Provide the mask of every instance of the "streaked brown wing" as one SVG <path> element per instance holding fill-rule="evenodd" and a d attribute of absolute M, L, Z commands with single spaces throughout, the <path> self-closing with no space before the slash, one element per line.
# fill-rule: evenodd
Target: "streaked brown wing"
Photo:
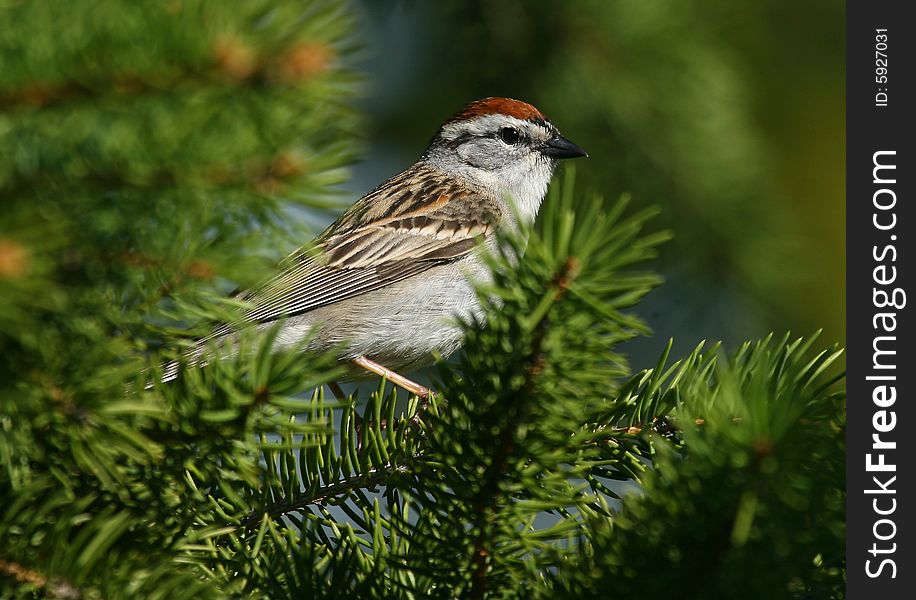
<path fill-rule="evenodd" d="M 421 273 L 429 268 L 456 260 L 472 250 L 480 237 L 488 235 L 496 225 L 499 208 L 495 202 L 463 187 L 456 187 L 437 172 L 408 172 L 387 182 L 359 201 L 319 238 L 317 255 L 298 254 L 295 265 L 244 297 L 255 306 L 246 316 L 246 321 L 265 322 L 292 316 L 376 290 Z M 390 205 L 390 195 L 400 194 Z M 384 213 L 379 208 L 389 206 Z"/>
<path fill-rule="evenodd" d="M 352 239 L 340 240 L 341 244 L 327 247 L 325 255 L 298 267 L 247 299 L 255 304 L 255 308 L 246 315 L 246 320 L 265 322 L 285 316 L 292 316 L 383 287 L 418 274 L 436 265 L 452 261 L 473 249 L 476 242 L 474 236 L 463 237 L 459 235 L 452 239 L 440 239 L 419 235 L 402 238 L 403 234 L 392 228 L 358 232 L 361 238 L 357 246 Z M 356 264 L 350 265 L 337 256 L 352 255 Z"/>

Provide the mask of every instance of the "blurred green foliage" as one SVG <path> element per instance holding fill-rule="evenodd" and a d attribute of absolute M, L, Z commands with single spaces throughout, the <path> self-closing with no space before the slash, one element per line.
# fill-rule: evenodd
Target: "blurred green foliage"
<path fill-rule="evenodd" d="M 170 1 L 0 1 L 0 596 L 25 598 L 600 597 L 608 594 L 778 598 L 843 597 L 843 393 L 836 345 L 817 351 L 814 338 L 766 337 L 729 355 L 693 337 L 737 337 L 770 321 L 784 327 L 827 305 L 792 301 L 827 270 L 811 267 L 809 233 L 833 222 L 799 190 L 821 193 L 821 178 L 806 180 L 805 158 L 833 134 L 833 113 L 821 111 L 813 123 L 790 125 L 800 103 L 781 99 L 772 82 L 805 70 L 789 60 L 802 43 L 775 44 L 782 2 L 725 8 L 710 2 L 630 3 L 451 2 L 364 6 L 360 22 L 342 0 Z M 441 368 L 428 407 L 381 384 L 375 391 L 330 402 L 321 387 L 343 373 L 335 357 L 272 351 L 277 329 L 241 335 L 238 353 L 162 385 L 152 373 L 216 321 L 236 319 L 238 304 L 225 299 L 230 287 L 251 285 L 273 271 L 277 258 L 310 238 L 304 215 L 323 214 L 340 190 L 364 129 L 351 103 L 357 93 L 354 58 L 360 47 L 384 59 L 399 56 L 416 68 L 371 63 L 373 141 L 418 147 L 445 115 L 473 97 L 500 93 L 533 100 L 594 155 L 579 177 L 613 197 L 627 189 L 639 204 L 659 204 L 676 241 L 659 264 L 675 284 L 649 304 L 649 318 L 665 333 L 681 331 L 693 350 L 663 349 L 653 368 L 632 372 L 621 344 L 648 330 L 633 308 L 661 279 L 643 268 L 668 238 L 650 210 L 576 191 L 570 172 L 551 190 L 538 225 L 489 256 L 494 278 L 480 293 L 488 323 L 467 323 L 466 352 Z M 833 55 L 829 46 L 808 51 L 825 65 Z M 829 75 L 803 89 L 831 90 Z M 383 29 L 412 34 L 379 41 Z M 804 30 L 803 13 L 793 9 L 791 23 Z M 670 328 L 651 312 L 674 313 Z"/>
<path fill-rule="evenodd" d="M 189 326 L 225 317 L 232 310 L 223 299 L 228 286 L 253 284 L 275 266 L 277 257 L 302 243 L 303 226 L 283 221 L 283 210 L 297 206 L 325 210 L 355 153 L 358 116 L 345 102 L 356 93 L 355 75 L 341 66 L 341 57 L 351 51 L 353 20 L 338 0 L 255 1 L 238 5 L 204 0 L 135 3 L 109 0 L 0 2 L 0 541 L 0 597 L 16 597 L 199 598 L 215 593 L 197 574 L 176 568 L 174 556 L 207 499 L 194 488 L 195 479 L 258 482 L 259 433 L 303 432 L 292 417 L 302 406 L 285 400 L 285 384 L 301 390 L 304 380 L 330 368 L 327 361 L 261 370 L 239 389 L 238 374 L 251 366 L 235 365 L 233 396 L 213 389 L 192 394 L 175 385 L 169 395 L 140 394 L 162 347 L 174 355 Z M 250 388 L 269 375 L 274 395 L 265 399 Z"/>

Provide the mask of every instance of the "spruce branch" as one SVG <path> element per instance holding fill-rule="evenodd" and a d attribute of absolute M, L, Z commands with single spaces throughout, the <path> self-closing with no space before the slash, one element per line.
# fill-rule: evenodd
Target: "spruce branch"
<path fill-rule="evenodd" d="M 284 516 L 290 513 L 300 511 L 310 505 L 322 503 L 347 495 L 357 490 L 371 490 L 381 485 L 388 483 L 392 478 L 409 474 L 409 468 L 404 465 L 389 464 L 382 467 L 374 467 L 363 473 L 337 480 L 271 506 L 264 513 L 250 514 L 242 519 L 239 525 L 243 528 L 249 528 L 258 523 L 265 515 L 273 519 Z"/>
<path fill-rule="evenodd" d="M 352 19 L 342 0 L 258 0 L 237 6 L 208 0 L 156 3 L 76 0 L 70 3 L 14 2 L 0 9 L 0 148 L 0 187 L 5 201 L 0 236 L 0 578 L 12 596 L 135 598 L 314 597 L 400 598 L 451 597 L 580 598 L 614 596 L 726 597 L 739 589 L 799 598 L 842 593 L 843 376 L 835 367 L 841 350 L 786 336 L 748 342 L 731 355 L 703 342 L 675 361 L 671 343 L 652 367 L 632 374 L 618 344 L 649 330 L 631 310 L 661 279 L 639 269 L 669 234 L 642 232 L 654 212 L 579 194 L 569 171 L 553 185 L 533 231 L 508 232 L 488 259 L 493 278 L 478 285 L 485 319 L 466 323 L 465 352 L 440 367 L 428 405 L 386 387 L 332 401 L 319 388 L 341 373 L 334 358 L 273 351 L 274 333 L 240 338 L 239 353 L 183 372 L 179 381 L 143 392 L 150 367 L 183 356 L 184 347 L 215 322 L 235 322 L 243 306 L 224 297 L 237 284 L 250 289 L 278 257 L 311 235 L 288 218 L 287 207 L 327 210 L 354 154 L 358 115 L 347 106 L 354 94 Z"/>
<path fill-rule="evenodd" d="M 527 417 L 528 411 L 516 409 L 516 418 L 507 421 L 502 430 L 491 461 L 483 476 L 483 481 L 477 494 L 469 499 L 478 517 L 474 525 L 478 533 L 472 549 L 470 570 L 471 574 L 471 587 L 467 596 L 476 600 L 486 596 L 488 561 L 490 556 L 492 504 L 499 492 L 499 484 L 505 472 L 516 442 L 517 429 Z M 527 399 L 535 397 L 536 380 L 543 371 L 548 358 L 543 351 L 544 340 L 550 326 L 549 314 L 551 306 L 561 300 L 579 271 L 579 260 L 570 255 L 552 280 L 543 300 L 534 311 L 529 322 L 533 332 L 528 356 L 524 361 L 524 379 L 518 398 Z M 524 408 L 524 400 L 519 403 Z"/>
<path fill-rule="evenodd" d="M 842 538 L 842 492 L 833 486 L 843 469 L 836 431 L 842 431 L 842 395 L 829 389 L 838 382 L 836 374 L 822 379 L 840 355 L 835 346 L 810 356 L 817 335 L 794 340 L 788 335 L 746 343 L 731 357 L 699 347 L 669 368 L 662 359 L 655 369 L 635 375 L 622 389 L 621 401 L 631 406 L 660 406 L 659 396 L 677 399 L 666 411 L 677 430 L 673 445 L 660 436 L 651 437 L 653 467 L 640 478 L 645 493 L 624 497 L 621 512 L 590 521 L 588 539 L 574 568 L 558 572 L 552 597 L 587 598 L 635 592 L 657 594 L 674 589 L 682 598 L 707 597 L 711 589 L 719 596 L 739 585 L 760 597 L 772 597 L 773 589 L 783 589 L 789 598 L 840 585 L 842 553 L 824 553 Z M 705 574 L 687 586 L 678 578 L 666 579 L 670 568 Z M 600 579 L 590 579 L 587 572 L 602 573 Z M 793 575 L 786 575 L 786 565 L 792 565 Z M 744 573 L 740 582 L 734 578 L 737 572 Z M 696 521 L 688 515 L 707 515 Z M 634 571 L 621 571 L 623 563 Z M 759 568 L 762 560 L 771 568 Z"/>

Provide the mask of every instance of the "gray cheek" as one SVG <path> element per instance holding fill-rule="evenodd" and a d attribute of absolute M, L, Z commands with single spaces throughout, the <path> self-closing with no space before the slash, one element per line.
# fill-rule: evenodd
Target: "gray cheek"
<path fill-rule="evenodd" d="M 504 147 L 501 143 L 494 140 L 487 140 L 482 143 L 469 142 L 461 145 L 458 149 L 459 158 L 465 163 L 474 167 L 490 171 L 495 171 L 502 167 L 512 158 L 508 149 Z"/>

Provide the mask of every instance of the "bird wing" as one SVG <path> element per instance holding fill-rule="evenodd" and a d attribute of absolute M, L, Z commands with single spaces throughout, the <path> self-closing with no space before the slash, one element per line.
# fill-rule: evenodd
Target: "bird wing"
<path fill-rule="evenodd" d="M 433 267 L 454 261 L 472 251 L 480 238 L 490 235 L 498 222 L 500 207 L 494 200 L 466 186 L 460 185 L 431 167 L 421 166 L 390 179 L 359 201 L 317 239 L 314 252 L 299 251 L 289 258 L 290 266 L 271 280 L 240 297 L 253 305 L 244 317 L 246 321 L 262 323 L 299 314 L 379 289 L 419 274 Z M 229 332 L 228 326 L 222 326 L 210 338 Z"/>

